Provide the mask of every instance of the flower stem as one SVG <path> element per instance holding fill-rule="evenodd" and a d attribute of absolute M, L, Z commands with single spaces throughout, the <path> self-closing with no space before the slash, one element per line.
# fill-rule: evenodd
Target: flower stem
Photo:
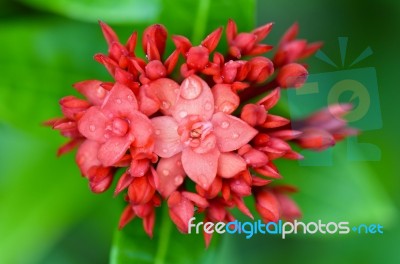
<path fill-rule="evenodd" d="M 164 204 L 163 208 L 161 222 L 160 233 L 158 243 L 158 247 L 155 258 L 155 264 L 164 264 L 169 243 L 171 234 L 172 227 L 172 223 L 168 215 L 168 206 Z"/>
<path fill-rule="evenodd" d="M 245 102 L 265 92 L 272 90 L 277 87 L 278 87 L 278 83 L 274 80 L 270 82 L 263 86 L 247 89 L 238 94 L 241 102 Z"/>
<path fill-rule="evenodd" d="M 200 0 L 199 3 L 193 30 L 192 41 L 195 45 L 200 42 L 203 38 L 205 34 L 205 30 L 206 28 L 209 10 L 210 2 L 210 0 Z"/>

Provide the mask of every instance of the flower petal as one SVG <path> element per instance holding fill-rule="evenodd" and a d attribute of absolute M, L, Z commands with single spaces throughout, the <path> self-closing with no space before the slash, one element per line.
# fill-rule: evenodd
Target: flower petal
<path fill-rule="evenodd" d="M 221 112 L 217 112 L 219 113 L 214 114 L 211 120 L 213 124 L 214 128 L 214 134 L 217 138 L 217 144 L 221 152 L 227 152 L 235 150 L 241 147 L 247 143 L 258 133 L 256 129 L 253 128 L 246 123 L 240 119 L 230 115 L 227 115 Z"/>
<path fill-rule="evenodd" d="M 178 125 L 176 121 L 171 117 L 165 116 L 157 117 L 151 119 L 152 124 L 154 129 L 154 136 L 155 140 L 154 151 L 159 157 L 167 158 L 171 157 L 181 151 L 182 147 L 181 143 L 180 138 L 177 131 Z"/>
<path fill-rule="evenodd" d="M 183 169 L 181 159 L 181 152 L 169 158 L 161 158 L 159 162 L 157 168 L 157 175 L 155 178 L 155 184 L 157 189 L 163 197 L 167 197 L 179 187 L 183 182 L 185 176 L 185 172 Z"/>
<path fill-rule="evenodd" d="M 129 113 L 128 119 L 130 120 L 130 130 L 129 134 L 131 135 L 130 140 L 133 141 L 134 139 L 134 144 L 132 144 L 136 147 L 139 147 L 146 146 L 148 143 L 153 134 L 153 127 L 151 122 L 148 118 L 148 117 L 141 113 L 137 111 L 133 110 Z"/>
<path fill-rule="evenodd" d="M 136 98 L 133 92 L 129 88 L 124 85 L 117 82 L 113 87 L 103 103 L 102 108 L 103 109 L 108 112 L 115 116 L 126 116 L 133 110 L 138 110 L 138 103 Z"/>
<path fill-rule="evenodd" d="M 102 163 L 104 167 L 110 166 L 117 162 L 126 152 L 130 145 L 132 141 L 126 136 L 124 137 L 113 137 L 107 140 L 100 148 L 98 154 L 98 158 Z"/>
<path fill-rule="evenodd" d="M 233 177 L 239 173 L 240 172 L 246 169 L 247 164 L 246 163 L 238 154 L 234 153 L 222 153 L 219 157 L 218 164 L 218 169 L 217 171 L 218 175 L 224 178 L 229 178 Z"/>
<path fill-rule="evenodd" d="M 180 85 L 179 84 L 172 80 L 167 78 L 161 78 L 151 82 L 149 85 L 149 89 L 147 90 L 150 97 L 154 92 L 154 96 L 159 100 L 161 112 L 166 115 L 172 115 L 171 110 L 174 106 L 176 103 L 178 97 Z"/>
<path fill-rule="evenodd" d="M 108 91 L 102 87 L 101 86 L 102 82 L 97 80 L 87 80 L 85 81 L 79 82 L 74 84 L 73 87 L 87 98 L 92 104 L 100 106 L 103 102 L 105 98 L 108 93 Z"/>
<path fill-rule="evenodd" d="M 195 152 L 189 147 L 182 150 L 182 163 L 183 167 L 189 178 L 190 178 L 196 183 L 200 185 L 203 189 L 208 189 L 214 180 L 216 176 L 218 164 L 218 160 L 220 153 L 217 148 L 209 151 L 210 152 L 200 154 Z"/>
<path fill-rule="evenodd" d="M 101 165 L 101 163 L 97 158 L 97 154 L 100 147 L 100 145 L 98 142 L 90 140 L 85 140 L 79 147 L 76 156 L 76 162 L 79 167 L 82 174 L 83 175 L 87 177 L 89 169 L 96 166 L 96 167 Z"/>
<path fill-rule="evenodd" d="M 199 77 L 195 75 L 191 75 L 182 82 L 179 92 L 179 96 L 175 105 L 171 112 L 174 118 L 179 122 L 183 119 L 189 115 L 198 115 L 205 121 L 210 119 L 214 111 L 214 99 L 210 88 L 206 82 L 205 82 Z"/>
<path fill-rule="evenodd" d="M 105 133 L 106 123 L 108 122 L 108 118 L 104 114 L 97 106 L 92 106 L 94 107 L 89 108 L 81 118 L 78 123 L 78 129 L 80 133 L 88 139 L 100 142 L 104 142 L 106 140 L 104 137 Z"/>
<path fill-rule="evenodd" d="M 212 91 L 214 98 L 215 105 L 216 111 L 218 111 L 223 112 L 227 114 L 231 114 L 238 107 L 240 103 L 240 99 L 238 95 L 234 92 L 232 90 L 230 85 L 226 84 L 217 84 L 213 86 Z"/>

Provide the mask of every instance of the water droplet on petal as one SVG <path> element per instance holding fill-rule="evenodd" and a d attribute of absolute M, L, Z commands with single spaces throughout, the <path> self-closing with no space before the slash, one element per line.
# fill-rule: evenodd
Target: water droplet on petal
<path fill-rule="evenodd" d="M 205 110 L 209 111 L 210 110 L 212 109 L 212 104 L 210 102 L 206 102 L 204 106 Z"/>
<path fill-rule="evenodd" d="M 155 134 L 158 135 L 162 134 L 161 133 L 161 132 L 158 128 L 156 131 L 155 129 Z"/>
<path fill-rule="evenodd" d="M 105 97 L 106 94 L 105 89 L 101 88 L 103 87 L 98 87 L 96 93 L 97 97 L 101 99 Z"/>
<path fill-rule="evenodd" d="M 169 151 L 167 149 L 163 149 L 162 151 L 163 153 L 167 153 Z"/>
<path fill-rule="evenodd" d="M 128 97 L 127 97 L 129 101 L 132 101 L 133 99 L 132 95 L 128 95 Z"/>
<path fill-rule="evenodd" d="M 170 171 L 166 169 L 165 169 L 161 172 L 166 176 L 168 176 L 170 173 Z"/>
<path fill-rule="evenodd" d="M 230 124 L 229 122 L 225 121 L 224 121 L 219 125 L 223 128 L 228 128 Z"/>
<path fill-rule="evenodd" d="M 182 165 L 181 161 L 177 161 L 177 166 L 181 166 Z"/>
<path fill-rule="evenodd" d="M 110 139 L 110 135 L 107 133 L 105 133 L 104 136 L 104 138 L 108 139 L 109 137 Z"/>
<path fill-rule="evenodd" d="M 233 132 L 232 137 L 235 139 L 239 138 L 239 134 L 238 133 L 234 133 Z"/>
<path fill-rule="evenodd" d="M 183 180 L 183 177 L 181 175 L 177 175 L 174 179 L 175 186 L 176 184 L 177 186 L 181 184 L 182 184 Z"/>
<path fill-rule="evenodd" d="M 196 98 L 201 94 L 202 90 L 202 83 L 200 82 L 196 79 L 192 77 L 188 77 L 182 82 L 181 87 L 181 94 L 180 94 L 184 99 L 191 100 Z"/>
<path fill-rule="evenodd" d="M 93 132 L 97 129 L 96 128 L 95 125 L 90 125 L 89 128 L 90 131 Z"/>
<path fill-rule="evenodd" d="M 169 109 L 171 105 L 169 102 L 165 101 L 163 101 L 161 105 L 161 108 L 164 109 Z"/>
<path fill-rule="evenodd" d="M 121 104 L 122 103 L 121 99 L 116 99 L 116 103 Z"/>
<path fill-rule="evenodd" d="M 182 118 L 184 118 L 189 114 L 185 111 L 181 111 L 179 114 L 179 116 Z"/>

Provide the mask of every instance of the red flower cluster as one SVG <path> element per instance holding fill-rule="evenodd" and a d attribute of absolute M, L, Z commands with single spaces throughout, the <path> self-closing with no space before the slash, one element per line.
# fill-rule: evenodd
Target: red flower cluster
<path fill-rule="evenodd" d="M 300 147 L 319 150 L 331 146 L 338 140 L 355 133 L 341 117 L 350 110 L 349 106 L 337 105 L 322 111 L 304 120 L 294 121 L 297 130 L 293 130 L 291 121 L 283 117 L 268 113 L 279 101 L 281 88 L 299 88 L 305 83 L 308 74 L 304 65 L 296 63 L 300 59 L 310 56 L 320 47 L 320 43 L 307 44 L 305 40 L 296 40 L 298 28 L 296 24 L 284 35 L 272 60 L 260 55 L 271 50 L 272 46 L 260 43 L 271 31 L 272 23 L 260 27 L 249 33 L 238 33 L 236 24 L 230 19 L 227 26 L 226 35 L 229 48 L 225 55 L 215 50 L 222 35 L 222 28 L 217 28 L 196 47 L 184 36 L 172 36 L 176 49 L 164 60 L 167 37 L 167 30 L 161 25 L 153 25 L 146 29 L 141 40 L 146 60 L 136 57 L 137 32 L 132 34 L 125 45 L 121 44 L 113 30 L 104 23 L 100 24 L 109 47 L 108 55 L 96 54 L 95 59 L 105 66 L 114 79 L 113 83 L 91 80 L 81 82 L 73 85 L 87 100 L 69 96 L 60 100 L 63 117 L 46 122 L 71 140 L 58 150 L 59 156 L 79 145 L 75 159 L 84 177 L 88 178 L 92 192 L 103 192 L 109 187 L 118 168 L 126 168 L 118 181 L 115 194 L 127 189 L 126 200 L 128 204 L 121 217 L 120 228 L 136 217 L 142 218 L 145 230 L 151 237 L 155 219 L 155 207 L 160 206 L 162 200 L 166 200 L 171 219 L 182 233 L 187 232 L 189 219 L 196 213 L 204 213 L 206 221 L 230 221 L 234 219 L 229 209 L 235 207 L 251 218 L 252 214 L 242 198 L 254 195 L 258 212 L 264 221 L 276 221 L 281 218 L 292 220 L 301 216 L 298 206 L 287 196 L 296 188 L 269 184 L 274 180 L 282 177 L 273 161 L 280 158 L 301 159 L 301 155 L 293 150 L 289 142 L 297 143 Z M 264 92 L 269 92 L 256 103 L 248 100 Z M 177 71 L 178 58 L 183 56 L 183 62 Z M 211 237 L 205 233 L 207 245 Z"/>

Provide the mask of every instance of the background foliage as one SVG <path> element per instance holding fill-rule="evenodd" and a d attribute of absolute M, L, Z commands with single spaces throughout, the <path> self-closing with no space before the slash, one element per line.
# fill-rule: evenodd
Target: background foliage
<path fill-rule="evenodd" d="M 380 1 L 306 0 L 294 6 L 290 0 L 275 1 L 179 0 L 126 0 L 120 1 L 34 0 L 0 1 L 0 200 L 0 263 L 121 263 L 188 263 L 188 259 L 195 259 L 199 263 L 249 263 L 314 261 L 328 263 L 400 263 L 397 251 L 400 234 L 398 223 L 400 201 L 399 197 L 398 150 L 398 75 L 400 37 L 396 34 L 400 29 L 400 6 L 397 1 L 384 0 Z M 166 25 L 170 34 L 186 34 L 196 43 L 219 25 L 225 25 L 228 18 L 234 18 L 243 32 L 268 21 L 275 21 L 274 30 L 267 39 L 268 43 L 275 43 L 287 27 L 295 21 L 300 23 L 302 37 L 326 42 L 323 51 L 339 62 L 337 37 L 349 36 L 348 56 L 353 59 L 368 45 L 374 50 L 373 55 L 356 66 L 361 67 L 376 67 L 383 124 L 381 129 L 365 132 L 358 141 L 376 144 L 381 149 L 381 159 L 377 161 L 350 161 L 346 155 L 346 142 L 340 144 L 334 151 L 334 165 L 330 167 L 310 167 L 287 161 L 279 164 L 286 182 L 298 184 L 301 192 L 294 197 L 303 209 L 305 222 L 323 219 L 331 221 L 344 220 L 354 223 L 379 223 L 384 225 L 384 235 L 351 235 L 339 237 L 297 236 L 285 240 L 275 237 L 257 236 L 247 241 L 244 237 L 227 235 L 215 238 L 208 252 L 204 250 L 202 236 L 182 236 L 159 212 L 155 237 L 151 240 L 144 235 L 139 221 L 135 221 L 122 232 L 115 231 L 123 203 L 121 199 L 112 197 L 111 192 L 95 195 L 89 192 L 86 180 L 81 177 L 71 154 L 58 158 L 54 157 L 56 149 L 64 140 L 58 134 L 39 125 L 43 120 L 60 115 L 58 100 L 64 95 L 75 94 L 70 84 L 85 79 L 110 79 L 103 68 L 92 59 L 94 53 L 107 51 L 97 22 L 100 18 L 114 27 L 124 41 L 133 30 L 141 31 L 151 23 L 160 22 Z M 311 72 L 329 72 L 334 70 L 328 65 L 313 58 L 309 60 Z M 280 111 L 287 111 L 287 107 L 282 103 Z"/>

